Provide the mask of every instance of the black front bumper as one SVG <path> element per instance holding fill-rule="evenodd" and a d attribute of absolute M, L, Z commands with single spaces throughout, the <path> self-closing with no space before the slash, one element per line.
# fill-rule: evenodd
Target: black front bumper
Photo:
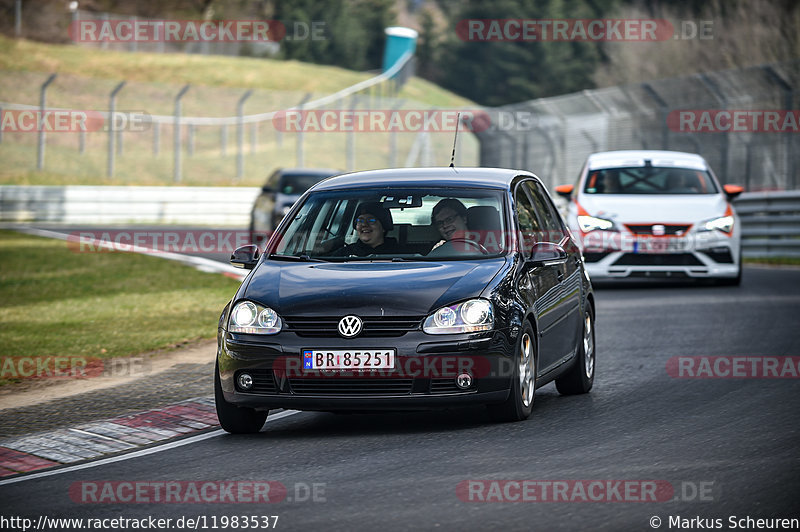
<path fill-rule="evenodd" d="M 417 331 L 408 332 L 399 337 L 343 339 L 338 337 L 308 338 L 289 332 L 268 336 L 228 333 L 220 328 L 218 347 L 218 364 L 224 399 L 232 404 L 259 409 L 275 409 L 280 408 L 322 411 L 349 410 L 419 410 L 502 402 L 508 397 L 513 373 L 513 347 L 515 343 L 506 330 L 458 335 L 436 336 Z M 396 368 L 392 370 L 323 372 L 303 369 L 302 349 L 334 349 L 363 350 L 388 348 L 396 349 Z M 249 391 L 243 391 L 236 382 L 240 373 L 248 373 L 255 383 Z M 456 385 L 456 376 L 465 372 L 473 376 L 470 388 L 462 389 Z"/>

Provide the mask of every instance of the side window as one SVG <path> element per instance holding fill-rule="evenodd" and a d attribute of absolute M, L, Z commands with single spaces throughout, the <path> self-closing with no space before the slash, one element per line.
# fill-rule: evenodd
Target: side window
<path fill-rule="evenodd" d="M 530 252 L 533 244 L 539 241 L 541 232 L 541 228 L 535 213 L 535 210 L 523 188 L 524 187 L 518 186 L 515 195 L 515 203 L 517 216 L 519 223 L 520 236 L 522 251 L 526 254 Z"/>
<path fill-rule="evenodd" d="M 525 181 L 521 186 L 525 188 L 529 193 L 532 199 L 535 210 L 543 229 L 542 240 L 554 243 L 559 243 L 564 236 L 564 230 L 554 207 L 549 199 L 545 190 L 541 185 L 533 181 Z"/>

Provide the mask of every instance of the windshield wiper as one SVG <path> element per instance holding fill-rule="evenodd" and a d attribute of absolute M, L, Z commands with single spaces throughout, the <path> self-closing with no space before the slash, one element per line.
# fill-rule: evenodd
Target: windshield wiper
<path fill-rule="evenodd" d="M 299 262 L 327 262 L 321 259 L 311 257 L 307 254 L 295 255 L 290 255 L 273 253 L 268 256 L 269 259 L 284 260 L 294 261 Z"/>

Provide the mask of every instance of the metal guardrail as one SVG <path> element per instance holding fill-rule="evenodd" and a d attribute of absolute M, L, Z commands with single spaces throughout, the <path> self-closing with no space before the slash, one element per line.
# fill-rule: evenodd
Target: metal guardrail
<path fill-rule="evenodd" d="M 46 222 L 76 224 L 177 224 L 247 228 L 253 204 L 261 189 L 257 187 L 185 187 L 123 186 L 24 186 L 2 185 L 0 189 L 0 222 Z"/>
<path fill-rule="evenodd" d="M 733 204 L 741 220 L 743 237 L 742 244 L 744 257 L 800 257 L 800 191 L 789 191 L 785 192 L 763 192 L 742 194 Z"/>

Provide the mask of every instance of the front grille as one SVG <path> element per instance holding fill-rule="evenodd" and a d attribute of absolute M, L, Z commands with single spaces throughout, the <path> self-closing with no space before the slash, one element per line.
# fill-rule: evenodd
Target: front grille
<path fill-rule="evenodd" d="M 420 330 L 421 324 L 423 318 L 418 316 L 401 316 L 399 317 L 360 317 L 363 321 L 363 330 L 357 337 L 399 337 L 410 331 Z M 341 317 L 283 317 L 287 332 L 293 332 L 301 337 L 339 337 L 338 324 Z"/>
<path fill-rule="evenodd" d="M 704 264 L 693 255 L 689 253 L 661 254 L 630 253 L 626 253 L 614 262 L 614 266 L 704 266 Z"/>
<path fill-rule="evenodd" d="M 372 395 L 376 396 L 397 395 L 407 395 L 411 393 L 413 384 L 413 378 L 350 378 L 323 377 L 319 378 L 290 378 L 289 383 L 291 390 L 294 394 L 305 395 L 357 395 L 361 396 Z"/>
<path fill-rule="evenodd" d="M 236 387 L 238 391 L 244 391 L 239 388 L 238 381 L 238 376 L 242 373 L 247 373 L 252 376 L 254 384 L 250 390 L 245 391 L 245 393 L 252 393 L 262 395 L 273 395 L 277 393 L 275 382 L 273 375 L 273 371 L 268 369 L 246 369 L 236 372 L 235 377 Z"/>
<path fill-rule="evenodd" d="M 662 225 L 664 228 L 663 236 L 681 236 L 685 234 L 691 226 L 691 224 L 625 224 L 628 229 L 634 234 L 639 235 L 653 235 L 653 231 L 652 229 L 654 225 Z"/>

